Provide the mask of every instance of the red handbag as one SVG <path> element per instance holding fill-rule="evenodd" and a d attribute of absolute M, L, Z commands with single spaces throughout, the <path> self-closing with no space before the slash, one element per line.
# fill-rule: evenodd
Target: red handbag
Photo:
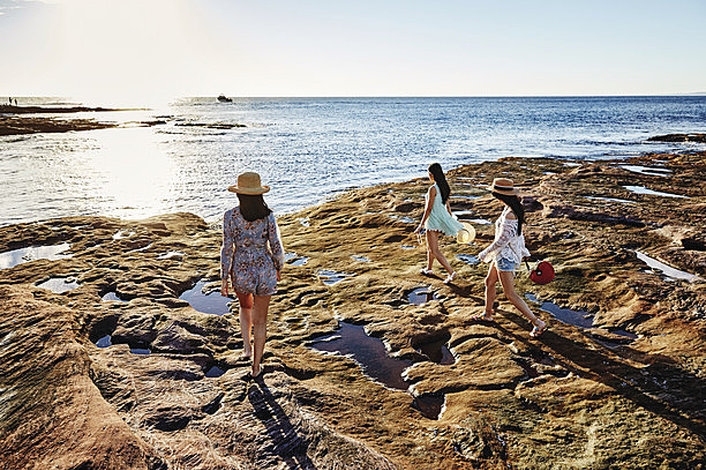
<path fill-rule="evenodd" d="M 541 261 L 536 265 L 535 269 L 531 269 L 528 263 L 526 261 L 527 267 L 530 272 L 529 276 L 532 281 L 539 285 L 547 284 L 553 280 L 555 276 L 555 272 L 553 266 L 547 261 Z"/>

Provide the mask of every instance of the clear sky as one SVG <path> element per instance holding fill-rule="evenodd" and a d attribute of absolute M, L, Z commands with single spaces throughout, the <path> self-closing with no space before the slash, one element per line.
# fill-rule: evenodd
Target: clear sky
<path fill-rule="evenodd" d="M 0 96 L 65 96 L 80 99 L 165 99 L 177 96 L 210 96 L 222 93 L 233 96 L 461 96 L 677 94 L 706 91 L 706 0 L 579 0 L 535 1 L 295 0 L 0 0 Z"/>

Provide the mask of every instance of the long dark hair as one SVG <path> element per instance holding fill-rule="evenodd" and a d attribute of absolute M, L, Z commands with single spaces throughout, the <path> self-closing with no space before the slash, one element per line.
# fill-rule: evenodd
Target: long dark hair
<path fill-rule="evenodd" d="M 496 198 L 500 200 L 510 207 L 513 212 L 517 218 L 518 224 L 517 235 L 520 235 L 522 232 L 522 226 L 525 221 L 525 211 L 523 206 L 518 196 L 514 195 L 506 195 L 495 192 L 490 193 Z"/>
<path fill-rule="evenodd" d="M 272 212 L 266 204 L 262 195 L 249 195 L 237 193 L 236 194 L 239 200 L 239 209 L 244 219 L 250 222 L 269 216 Z"/>
<path fill-rule="evenodd" d="M 450 188 L 441 167 L 440 163 L 434 163 L 428 166 L 428 170 L 432 175 L 435 183 L 438 185 L 440 190 L 443 204 L 446 204 L 450 195 Z"/>

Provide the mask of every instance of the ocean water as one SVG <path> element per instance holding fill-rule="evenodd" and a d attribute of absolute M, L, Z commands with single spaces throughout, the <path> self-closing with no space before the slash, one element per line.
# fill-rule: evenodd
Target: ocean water
<path fill-rule="evenodd" d="M 645 142 L 652 135 L 682 132 L 706 132 L 706 96 L 661 97 L 461 98 L 244 98 L 221 104 L 213 98 L 184 98 L 159 109 L 105 113 L 83 113 L 66 117 L 86 117 L 122 123 L 123 128 L 64 133 L 0 137 L 0 225 L 78 215 L 102 215 L 133 219 L 174 211 L 189 211 L 215 222 L 226 209 L 236 205 L 236 197 L 225 188 L 235 182 L 239 172 L 256 170 L 273 190 L 265 197 L 276 213 L 287 213 L 316 203 L 349 188 L 426 176 L 427 164 L 440 161 L 444 169 L 509 156 L 566 158 L 580 160 L 630 157 L 649 152 L 704 150 L 706 145 Z M 149 127 L 136 127 L 135 121 L 162 119 L 166 124 Z M 248 127 L 227 129 L 208 127 L 214 123 L 243 124 Z M 32 104 L 59 103 L 54 99 L 34 99 Z"/>

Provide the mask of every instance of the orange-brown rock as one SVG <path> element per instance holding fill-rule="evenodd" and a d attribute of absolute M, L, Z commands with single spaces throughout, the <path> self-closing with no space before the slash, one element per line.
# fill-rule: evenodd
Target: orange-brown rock
<path fill-rule="evenodd" d="M 495 219 L 501 208 L 484 190 L 494 175 L 507 173 L 525 189 L 528 218 L 525 237 L 535 257 L 553 262 L 558 278 L 544 287 L 531 284 L 523 267 L 517 274 L 518 289 L 536 301 L 528 304 L 549 323 L 550 328 L 539 340 L 528 337 L 530 325 L 501 295 L 494 322 L 473 322 L 469 316 L 482 311 L 484 266 L 472 257 L 492 238 L 492 226 L 477 224 L 478 240 L 474 246 L 461 246 L 445 238 L 441 247 L 462 278 L 447 286 L 441 282 L 443 272 L 428 278 L 418 275 L 424 258 L 408 217 L 420 219 L 426 180 L 357 189 L 313 208 L 279 218 L 286 249 L 291 255 L 270 311 L 264 382 L 248 381 L 236 315 L 215 315 L 194 310 L 182 296 L 201 280 L 207 294 L 217 285 L 220 232 L 191 214 L 171 214 L 137 222 L 94 217 L 61 219 L 0 228 L 0 253 L 23 247 L 69 243 L 71 258 L 30 261 L 0 272 L 0 461 L 11 468 L 35 468 L 35 462 L 50 462 L 58 468 L 432 468 L 701 468 L 705 459 L 706 409 L 704 402 L 706 359 L 706 254 L 704 250 L 706 154 L 657 155 L 573 166 L 551 159 L 509 159 L 451 170 L 452 208 L 468 219 Z M 335 347 L 349 333 L 357 334 L 350 357 L 319 351 L 326 342 Z M 38 287 L 49 278 L 72 279 L 79 286 L 59 294 Z M 639 187 L 668 195 L 639 194 Z M 228 310 L 224 302 L 214 304 L 220 314 Z M 375 370 L 390 361 L 401 367 Z"/>

